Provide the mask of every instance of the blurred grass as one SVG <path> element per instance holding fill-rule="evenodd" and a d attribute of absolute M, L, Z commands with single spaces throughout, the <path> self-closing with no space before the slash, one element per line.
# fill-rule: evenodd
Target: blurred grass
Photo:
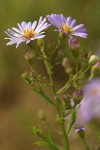
<path fill-rule="evenodd" d="M 100 49 L 100 0 L 42 0 L 0 0 L 0 34 L 1 32 L 0 40 L 1 42 L 0 49 L 0 122 L 1 120 L 0 127 L 0 150 L 33 150 L 31 149 L 38 150 L 43 148 L 32 147 L 34 146 L 32 144 L 35 140 L 32 133 L 32 128 L 35 120 L 38 124 L 37 113 L 39 109 L 46 111 L 48 117 L 53 123 L 54 112 L 53 108 L 41 100 L 39 96 L 32 92 L 31 88 L 21 79 L 20 75 L 25 69 L 26 63 L 23 57 L 24 51 L 25 53 L 26 47 L 23 43 L 16 51 L 15 45 L 10 46 L 6 46 L 7 41 L 3 40 L 5 36 L 4 31 L 16 25 L 24 20 L 28 22 L 29 21 L 33 21 L 37 19 L 41 16 L 45 16 L 52 13 L 59 13 L 57 14 L 63 13 L 66 17 L 70 16 L 77 19 L 77 23 L 84 23 L 88 30 L 89 36 L 88 40 L 81 39 L 82 44 L 82 48 L 87 48 L 95 52 Z M 100 132 L 99 125 L 100 125 L 100 121 L 95 121 L 86 125 L 88 129 L 87 137 L 88 141 L 91 146 L 95 146 L 100 143 L 100 139 L 96 138 Z M 73 138 L 71 140 L 71 147 L 78 150 L 82 145 L 77 136 L 73 134 Z M 55 80 L 60 87 L 61 82 L 58 76 L 56 78 L 56 74 L 60 73 L 59 68 L 55 74 Z M 50 36 L 53 38 L 55 33 L 52 32 Z M 63 80 L 65 79 L 63 75 Z M 49 93 L 48 88 L 47 91 Z M 40 66 L 41 68 L 41 63 Z M 84 145 L 83 148 L 84 150 Z"/>

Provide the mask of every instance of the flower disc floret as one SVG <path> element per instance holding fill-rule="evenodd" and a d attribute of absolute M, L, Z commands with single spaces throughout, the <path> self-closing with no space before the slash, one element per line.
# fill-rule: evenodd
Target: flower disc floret
<path fill-rule="evenodd" d="M 35 32 L 34 31 L 32 28 L 28 29 L 23 31 L 24 34 L 23 34 L 26 39 L 29 39 L 35 36 Z"/>
<path fill-rule="evenodd" d="M 60 28 L 63 32 L 67 33 L 66 32 L 70 34 L 74 31 L 66 24 L 64 24 L 60 26 Z"/>

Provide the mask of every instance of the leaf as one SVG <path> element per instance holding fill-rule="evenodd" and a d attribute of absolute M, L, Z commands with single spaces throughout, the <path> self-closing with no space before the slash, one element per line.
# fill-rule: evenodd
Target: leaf
<path fill-rule="evenodd" d="M 72 111 L 70 120 L 68 126 L 67 130 L 67 134 L 69 134 L 71 129 L 72 129 L 73 124 L 74 125 L 76 118 L 76 110 L 74 108 Z"/>
<path fill-rule="evenodd" d="M 51 145 L 48 143 L 44 141 L 38 141 L 33 144 L 36 145 L 46 147 L 51 148 Z"/>

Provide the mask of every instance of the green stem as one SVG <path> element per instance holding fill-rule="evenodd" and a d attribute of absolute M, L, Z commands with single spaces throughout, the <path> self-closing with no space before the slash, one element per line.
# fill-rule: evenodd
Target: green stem
<path fill-rule="evenodd" d="M 43 55 L 44 59 L 44 63 L 48 74 L 50 79 L 50 83 L 54 92 L 54 94 L 55 92 L 56 94 L 55 89 L 52 78 L 52 69 L 51 65 L 48 60 L 47 56 L 44 51 L 44 43 L 41 47 L 41 51 Z"/>
<path fill-rule="evenodd" d="M 61 94 L 67 90 L 67 88 L 68 90 L 71 85 L 71 81 L 68 81 L 56 94 Z"/>
<path fill-rule="evenodd" d="M 76 61 L 76 74 L 78 74 L 78 61 Z"/>
<path fill-rule="evenodd" d="M 60 149 L 54 142 L 49 140 L 48 137 L 44 136 L 46 135 L 40 134 L 36 134 L 50 145 L 50 149 L 55 150 L 60 150 Z"/>
<path fill-rule="evenodd" d="M 88 145 L 85 140 L 84 138 L 83 141 L 86 147 L 86 150 L 90 150 L 89 146 Z"/>
<path fill-rule="evenodd" d="M 65 124 L 64 126 L 65 120 L 63 119 L 64 113 L 62 106 L 61 101 L 57 96 L 56 101 L 56 106 L 60 120 L 60 125 L 62 129 L 63 137 L 64 141 L 64 145 L 66 149 L 64 150 L 69 150 L 69 146 L 68 137 L 66 133 Z"/>
<path fill-rule="evenodd" d="M 69 147 L 68 136 L 67 136 L 64 124 L 64 121 L 62 121 L 62 125 L 61 123 L 63 133 L 65 144 L 66 150 L 69 150 Z"/>
<path fill-rule="evenodd" d="M 55 106 L 54 102 L 52 102 L 52 101 L 45 93 L 42 88 L 38 87 L 37 87 L 33 84 L 31 84 L 31 82 L 28 78 L 24 79 L 29 83 L 34 91 L 39 94 L 47 101 L 51 104 Z"/>
<path fill-rule="evenodd" d="M 41 88 L 39 88 L 38 93 L 46 100 L 50 103 L 55 106 L 55 105 L 52 101 L 44 92 Z"/>
<path fill-rule="evenodd" d="M 75 122 L 76 118 L 76 111 L 75 107 L 74 107 L 71 112 L 71 115 L 69 123 L 67 129 L 67 134 L 68 136 Z"/>

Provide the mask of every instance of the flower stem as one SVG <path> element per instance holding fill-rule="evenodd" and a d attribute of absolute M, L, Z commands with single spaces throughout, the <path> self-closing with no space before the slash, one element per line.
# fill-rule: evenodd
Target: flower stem
<path fill-rule="evenodd" d="M 65 150 L 69 150 L 69 147 L 68 136 L 66 132 L 65 125 L 64 126 L 65 120 L 63 119 L 64 113 L 62 106 L 61 101 L 59 97 L 57 97 L 56 100 L 56 106 L 58 113 L 60 121 L 60 125 L 62 130 L 64 143 Z"/>
<path fill-rule="evenodd" d="M 54 106 L 55 106 L 54 102 L 47 96 L 41 87 L 37 87 L 33 84 L 31 84 L 31 81 L 27 78 L 24 80 L 27 81 L 31 86 L 34 91 L 40 95 L 47 101 Z"/>
<path fill-rule="evenodd" d="M 71 115 L 69 123 L 67 127 L 67 134 L 68 136 L 75 122 L 76 118 L 76 111 L 75 107 L 74 107 L 71 112 Z"/>
<path fill-rule="evenodd" d="M 57 94 L 61 94 L 67 90 L 67 88 L 68 90 L 71 85 L 71 81 L 69 80 L 58 92 L 57 90 Z"/>
<path fill-rule="evenodd" d="M 44 51 L 44 43 L 41 47 L 41 51 L 43 55 L 44 59 L 44 63 L 48 74 L 50 79 L 50 83 L 54 92 L 55 93 L 56 93 L 55 89 L 52 78 L 52 69 L 51 65 L 48 60 L 47 56 Z"/>
<path fill-rule="evenodd" d="M 64 139 L 66 150 L 69 150 L 69 147 L 68 136 L 67 136 L 64 124 L 64 121 L 62 121 L 62 125 L 61 123 L 63 133 Z"/>
<path fill-rule="evenodd" d="M 88 145 L 85 140 L 84 138 L 83 141 L 86 147 L 86 150 L 90 150 L 89 146 Z"/>

